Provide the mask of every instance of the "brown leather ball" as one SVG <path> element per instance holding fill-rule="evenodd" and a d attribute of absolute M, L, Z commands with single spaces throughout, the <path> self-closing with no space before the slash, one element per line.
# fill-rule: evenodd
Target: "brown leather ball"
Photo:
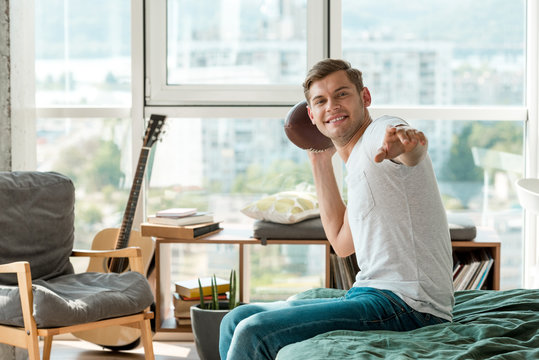
<path fill-rule="evenodd" d="M 304 100 L 294 106 L 288 113 L 285 119 L 284 128 L 286 134 L 290 141 L 302 149 L 314 151 L 322 151 L 334 146 L 331 139 L 322 134 L 311 121 L 308 115 L 307 106 L 307 102 Z"/>

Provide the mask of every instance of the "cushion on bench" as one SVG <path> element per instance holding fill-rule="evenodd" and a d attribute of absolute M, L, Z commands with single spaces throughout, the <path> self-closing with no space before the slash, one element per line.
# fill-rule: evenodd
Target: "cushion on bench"
<path fill-rule="evenodd" d="M 307 239 L 327 239 L 324 231 L 320 217 L 316 217 L 293 224 L 282 224 L 259 220 L 254 223 L 253 228 L 253 237 L 260 239 L 265 246 L 267 239 L 292 239 L 296 240 Z M 448 221 L 451 240 L 465 240 L 470 241 L 476 238 L 476 227 L 472 219 L 465 215 L 459 214 L 448 213 Z"/>
<path fill-rule="evenodd" d="M 320 217 L 316 217 L 293 224 L 282 224 L 259 220 L 254 223 L 253 228 L 253 237 L 260 239 L 264 246 L 266 243 L 267 239 L 286 239 L 291 240 L 314 239 L 326 239 L 326 237 Z"/>

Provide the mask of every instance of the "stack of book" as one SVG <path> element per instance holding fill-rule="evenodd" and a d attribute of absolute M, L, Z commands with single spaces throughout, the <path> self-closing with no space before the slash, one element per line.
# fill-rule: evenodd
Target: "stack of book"
<path fill-rule="evenodd" d="M 198 212 L 196 208 L 172 208 L 159 211 L 154 215 L 148 217 L 147 222 L 141 225 L 141 232 L 143 236 L 148 236 L 187 239 L 194 239 L 199 237 L 206 236 L 221 230 L 219 221 L 215 221 L 213 215 L 205 212 Z"/>
<path fill-rule="evenodd" d="M 175 291 L 173 294 L 173 298 L 174 316 L 178 325 L 191 325 L 190 311 L 190 307 L 200 304 L 200 294 L 198 282 L 198 279 L 191 279 L 193 280 L 179 281 L 175 283 Z M 229 281 L 216 277 L 217 284 L 218 298 L 221 301 L 227 300 L 227 293 L 230 289 Z M 200 279 L 203 291 L 204 300 L 208 302 L 212 300 L 211 277 Z"/>
<path fill-rule="evenodd" d="M 479 290 L 485 285 L 485 281 L 488 275 L 494 261 L 490 253 L 484 249 L 480 249 L 476 251 L 454 252 L 453 257 L 453 274 L 454 290 Z"/>
<path fill-rule="evenodd" d="M 214 220 L 212 215 L 208 213 L 204 212 L 198 212 L 196 208 L 172 208 L 159 211 L 154 215 L 148 217 L 148 222 L 153 224 L 166 225 L 178 226 L 193 225 L 197 224 L 213 222 Z"/>

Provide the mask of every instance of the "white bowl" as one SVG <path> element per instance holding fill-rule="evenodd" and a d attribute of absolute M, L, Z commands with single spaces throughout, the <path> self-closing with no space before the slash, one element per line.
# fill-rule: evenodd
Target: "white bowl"
<path fill-rule="evenodd" d="M 517 194 L 520 202 L 522 206 L 527 210 L 539 214 L 539 179 L 533 178 L 526 178 L 524 179 L 520 179 L 516 181 L 517 189 Z"/>

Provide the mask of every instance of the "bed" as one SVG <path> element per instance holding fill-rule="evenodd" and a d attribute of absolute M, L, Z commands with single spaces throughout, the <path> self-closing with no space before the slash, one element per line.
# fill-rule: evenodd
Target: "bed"
<path fill-rule="evenodd" d="M 539 359 L 539 289 L 517 289 L 504 291 L 482 290 L 456 291 L 453 323 L 430 326 L 407 332 L 375 331 L 334 331 L 322 334 L 307 340 L 286 346 L 279 351 L 277 360 L 382 359 L 386 358 L 401 359 Z M 337 297 L 343 295 L 343 290 L 329 289 L 313 289 L 294 296 L 293 298 Z"/>

